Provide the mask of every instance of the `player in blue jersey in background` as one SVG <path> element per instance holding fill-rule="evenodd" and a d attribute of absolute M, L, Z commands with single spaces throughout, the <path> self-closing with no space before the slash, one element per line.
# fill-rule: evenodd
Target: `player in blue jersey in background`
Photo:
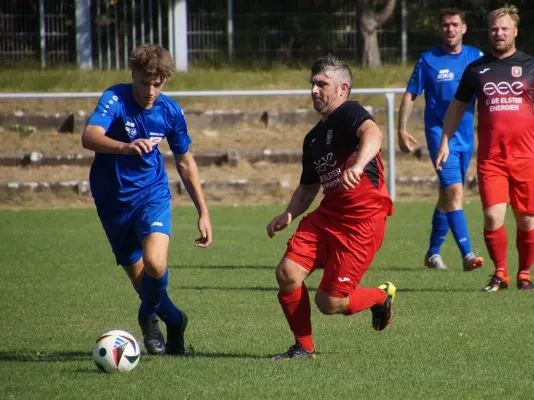
<path fill-rule="evenodd" d="M 400 106 L 398 126 L 398 136 L 400 149 L 404 152 L 411 152 L 416 141 L 407 131 L 406 126 L 413 109 L 414 100 L 424 92 L 426 103 L 424 113 L 425 135 L 430 156 L 434 164 L 441 139 L 444 119 L 449 103 L 453 99 L 466 66 L 483 55 L 479 49 L 463 45 L 462 40 L 467 28 L 464 13 L 455 7 L 440 11 L 441 45 L 423 53 L 416 64 Z M 482 266 L 484 260 L 472 251 L 467 224 L 463 208 L 464 182 L 474 148 L 474 128 L 473 123 L 474 99 L 469 106 L 456 133 L 450 143 L 451 155 L 443 169 L 438 171 L 439 183 L 439 196 L 433 216 L 429 248 L 425 256 L 425 266 L 435 269 L 445 269 L 446 265 L 441 258 L 440 249 L 450 228 L 463 258 L 463 270 L 470 271 Z"/>
<path fill-rule="evenodd" d="M 166 80 L 170 78 L 174 70 L 173 58 L 162 46 L 149 44 L 138 47 L 131 55 L 132 83 L 112 86 L 103 93 L 82 134 L 82 146 L 96 153 L 90 172 L 90 186 L 98 214 L 118 264 L 122 266 L 140 296 L 141 302 L 138 314 L 138 321 L 142 331 L 146 350 L 152 354 L 184 355 L 184 333 L 188 320 L 186 314 L 174 305 L 167 294 L 168 278 L 167 260 L 171 231 L 171 195 L 163 157 L 158 148 L 160 142 L 166 138 L 173 153 L 177 170 L 198 212 L 198 229 L 201 235 L 195 242 L 196 247 L 208 247 L 212 240 L 211 221 L 201 188 L 197 164 L 188 149 L 191 143 L 182 109 L 174 100 L 160 93 Z M 167 325 L 167 339 L 166 343 L 158 324 L 157 316 Z"/>

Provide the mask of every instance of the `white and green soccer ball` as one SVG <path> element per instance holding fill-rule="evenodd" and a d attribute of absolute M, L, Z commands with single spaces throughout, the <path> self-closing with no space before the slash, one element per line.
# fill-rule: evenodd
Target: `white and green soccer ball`
<path fill-rule="evenodd" d="M 93 358 L 96 365 L 100 372 L 104 373 L 125 372 L 133 370 L 139 363 L 141 355 L 139 343 L 134 336 L 127 332 L 122 330 L 112 330 L 101 335 L 97 340 L 93 348 Z"/>

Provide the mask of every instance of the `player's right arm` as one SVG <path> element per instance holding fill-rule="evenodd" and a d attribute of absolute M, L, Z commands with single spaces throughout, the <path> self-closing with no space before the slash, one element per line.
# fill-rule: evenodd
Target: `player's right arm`
<path fill-rule="evenodd" d="M 473 76 L 469 65 L 464 72 L 461 79 L 454 98 L 450 103 L 445 115 L 443 125 L 443 130 L 440 145 L 437 154 L 435 163 L 436 169 L 440 170 L 443 168 L 443 164 L 447 161 L 449 153 L 449 142 L 456 132 L 460 124 L 464 114 L 475 94 L 476 90 L 475 84 L 476 80 Z"/>
<path fill-rule="evenodd" d="M 312 148 L 315 139 L 312 135 L 313 130 L 305 137 L 303 145 L 302 171 L 299 185 L 294 192 L 285 212 L 277 216 L 267 225 L 267 233 L 270 238 L 274 237 L 275 233 L 284 229 L 296 218 L 305 212 L 311 205 L 319 192 L 321 185 L 313 163 Z"/>
<path fill-rule="evenodd" d="M 140 155 L 152 151 L 152 143 L 147 139 L 138 139 L 130 143 L 126 143 L 110 138 L 106 136 L 106 130 L 102 127 L 98 125 L 87 125 L 84 129 L 81 140 L 83 148 L 99 153 L 114 154 L 136 154 Z"/>
<path fill-rule="evenodd" d="M 284 229 L 296 218 L 305 212 L 312 204 L 320 189 L 321 185 L 319 183 L 315 184 L 300 184 L 295 191 L 284 213 L 274 218 L 267 226 L 267 232 L 270 238 L 275 237 L 275 233 Z"/>
<path fill-rule="evenodd" d="M 407 123 L 412 113 L 415 100 L 424 91 L 425 77 L 423 67 L 423 57 L 421 57 L 416 64 L 413 71 L 402 99 L 399 111 L 398 128 L 398 139 L 400 150 L 407 153 L 413 150 L 417 140 L 407 132 Z"/>
<path fill-rule="evenodd" d="M 436 159 L 436 169 L 440 170 L 443 168 L 443 164 L 447 161 L 449 153 L 449 147 L 448 145 L 450 140 L 454 135 L 458 128 L 469 103 L 467 102 L 460 101 L 454 98 L 449 105 L 446 112 L 443 125 L 443 132 Z"/>
<path fill-rule="evenodd" d="M 414 147 L 414 144 L 417 144 L 417 140 L 413 136 L 408 133 L 406 126 L 409 119 L 413 111 L 414 103 L 417 96 L 409 92 L 405 92 L 402 99 L 399 111 L 398 128 L 398 138 L 399 146 L 401 151 L 407 153 L 413 151 Z"/>
<path fill-rule="evenodd" d="M 98 102 L 85 127 L 82 134 L 81 143 L 83 148 L 99 153 L 114 154 L 136 154 L 140 155 L 152 151 L 152 144 L 149 139 L 138 139 L 129 143 L 122 142 L 109 137 L 106 134 L 109 128 L 118 117 L 119 113 L 120 98 L 121 94 L 116 89 L 116 85 L 104 91 Z"/>

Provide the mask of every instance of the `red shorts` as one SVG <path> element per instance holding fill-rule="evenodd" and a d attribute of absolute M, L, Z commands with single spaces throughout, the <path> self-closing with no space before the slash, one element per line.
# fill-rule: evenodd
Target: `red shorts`
<path fill-rule="evenodd" d="M 384 238 L 386 223 L 385 216 L 374 219 L 347 223 L 334 220 L 317 210 L 302 219 L 294 235 L 289 239 L 286 252 L 284 256 L 300 265 L 311 273 L 317 268 L 323 268 L 324 272 L 320 287 L 323 292 L 335 297 L 345 297 L 356 288 L 370 265 Z"/>
<path fill-rule="evenodd" d="M 528 214 L 534 214 L 534 159 L 527 158 L 507 159 L 496 158 L 479 162 L 477 166 L 478 183 L 480 195 L 484 209 L 497 204 L 505 204 L 509 202 L 513 209 Z"/>

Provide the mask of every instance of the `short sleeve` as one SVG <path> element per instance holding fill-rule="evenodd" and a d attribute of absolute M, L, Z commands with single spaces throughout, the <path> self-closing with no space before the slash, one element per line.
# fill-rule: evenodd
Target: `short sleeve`
<path fill-rule="evenodd" d="M 184 154 L 188 152 L 192 141 L 188 134 L 187 130 L 187 126 L 184 114 L 182 109 L 178 107 L 175 111 L 174 125 L 171 129 L 171 133 L 167 136 L 167 140 L 169 144 L 171 151 L 175 154 L 180 155 Z"/>
<path fill-rule="evenodd" d="M 406 91 L 416 96 L 420 96 L 423 93 L 425 80 L 424 75 L 423 63 L 423 59 L 421 57 L 416 64 L 413 71 L 407 86 Z"/>
<path fill-rule="evenodd" d="M 310 138 L 312 137 L 309 133 L 306 137 L 303 144 L 302 171 L 300 180 L 300 184 L 308 185 L 315 184 L 319 183 L 319 178 L 314 166 L 313 161 L 312 152 L 313 140 Z"/>
<path fill-rule="evenodd" d="M 93 112 L 88 120 L 87 125 L 96 125 L 102 127 L 106 131 L 107 131 L 115 119 L 118 114 L 118 110 L 120 106 L 120 101 L 119 97 L 115 91 L 111 88 L 105 91 L 100 98 Z"/>
<path fill-rule="evenodd" d="M 372 115 L 363 107 L 357 102 L 355 102 L 354 106 L 350 111 L 349 117 L 350 127 L 349 132 L 356 132 L 365 121 L 370 120 L 375 121 Z"/>
<path fill-rule="evenodd" d="M 464 102 L 466 103 L 470 102 L 473 98 L 476 92 L 475 84 L 476 80 L 472 76 L 471 70 L 469 67 L 465 69 L 456 92 L 455 97 L 458 101 Z"/>

